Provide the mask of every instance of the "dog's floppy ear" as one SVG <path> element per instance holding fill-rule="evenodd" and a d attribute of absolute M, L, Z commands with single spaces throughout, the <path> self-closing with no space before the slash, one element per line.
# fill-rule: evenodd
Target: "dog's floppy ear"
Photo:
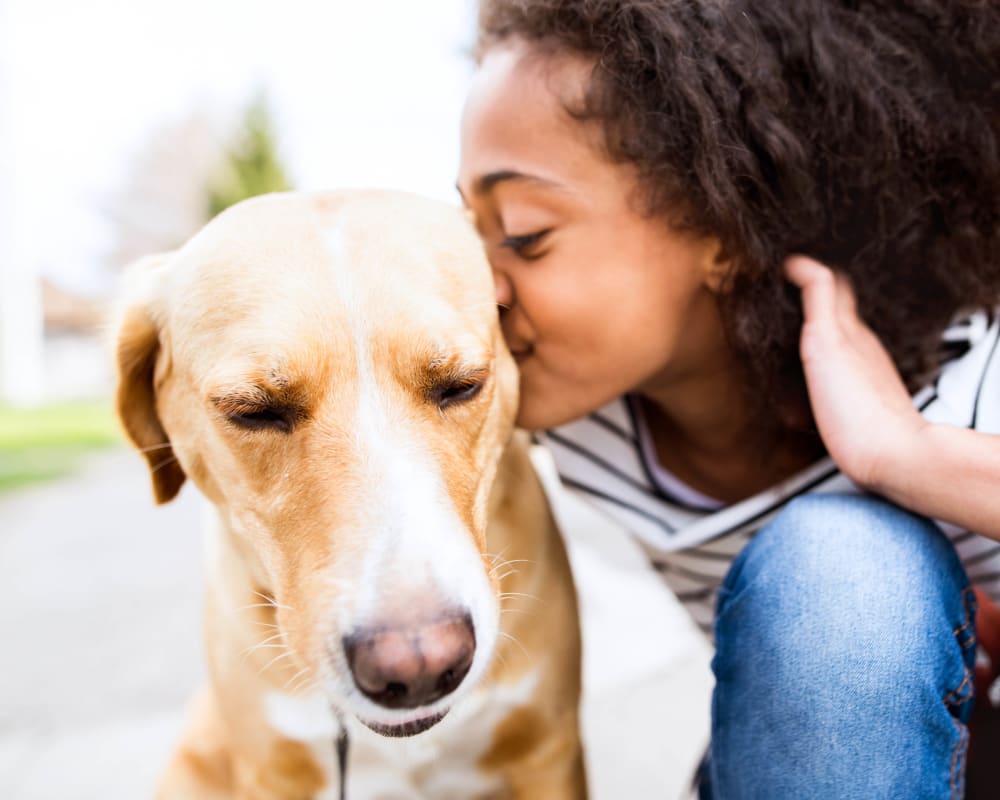
<path fill-rule="evenodd" d="M 124 301 L 119 313 L 116 335 L 117 376 L 116 405 L 119 418 L 129 438 L 145 457 L 149 466 L 156 503 L 164 503 L 175 497 L 185 480 L 185 473 L 177 461 L 156 409 L 154 373 L 160 350 L 160 330 L 156 312 L 157 298 L 169 255 L 155 255 L 140 260 L 128 268 L 125 281 Z"/>

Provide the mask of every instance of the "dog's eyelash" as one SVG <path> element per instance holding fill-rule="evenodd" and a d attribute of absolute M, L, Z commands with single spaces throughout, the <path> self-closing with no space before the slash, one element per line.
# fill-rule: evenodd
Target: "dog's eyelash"
<path fill-rule="evenodd" d="M 437 387 L 434 393 L 434 397 L 440 410 L 450 406 L 466 402 L 478 395 L 484 386 L 484 381 L 462 381 Z"/>
<path fill-rule="evenodd" d="M 287 433 L 291 431 L 298 417 L 292 409 L 281 407 L 266 407 L 264 408 L 228 413 L 226 416 L 229 421 L 239 427 L 249 430 L 259 430 L 268 429 Z"/>

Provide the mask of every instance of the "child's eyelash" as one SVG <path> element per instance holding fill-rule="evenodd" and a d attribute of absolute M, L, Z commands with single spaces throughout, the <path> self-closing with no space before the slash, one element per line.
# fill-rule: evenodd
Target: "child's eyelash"
<path fill-rule="evenodd" d="M 540 242 L 550 231 L 550 229 L 546 229 L 535 233 L 518 236 L 508 236 L 502 240 L 501 246 L 512 250 L 519 253 Z"/>

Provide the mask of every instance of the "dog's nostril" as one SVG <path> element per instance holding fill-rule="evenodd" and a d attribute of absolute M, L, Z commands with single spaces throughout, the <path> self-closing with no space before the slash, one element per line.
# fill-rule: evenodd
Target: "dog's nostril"
<path fill-rule="evenodd" d="M 455 690 L 461 683 L 471 666 L 475 652 L 475 635 L 469 616 L 464 615 L 396 629 L 382 627 L 356 631 L 342 642 L 356 686 L 370 699 L 388 708 L 413 708 L 431 703 Z"/>
<path fill-rule="evenodd" d="M 389 682 L 385 689 L 386 698 L 399 699 L 405 698 L 407 691 L 406 685 L 398 682 Z"/>
<path fill-rule="evenodd" d="M 464 676 L 464 673 L 460 675 L 454 669 L 449 669 L 443 674 L 438 681 L 437 687 L 442 696 L 452 692 L 458 685 Z"/>

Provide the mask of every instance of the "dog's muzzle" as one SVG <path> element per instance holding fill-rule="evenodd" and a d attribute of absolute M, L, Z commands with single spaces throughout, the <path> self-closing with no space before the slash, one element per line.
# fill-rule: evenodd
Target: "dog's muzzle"
<path fill-rule="evenodd" d="M 343 639 L 343 646 L 355 685 L 371 701 L 387 709 L 415 709 L 429 705 L 455 691 L 468 673 L 473 661 L 476 645 L 474 628 L 469 614 L 464 612 L 404 625 L 375 625 L 357 629 Z M 445 715 L 440 712 L 399 726 L 368 725 L 380 733 L 393 736 L 411 735 L 431 727 Z"/>

